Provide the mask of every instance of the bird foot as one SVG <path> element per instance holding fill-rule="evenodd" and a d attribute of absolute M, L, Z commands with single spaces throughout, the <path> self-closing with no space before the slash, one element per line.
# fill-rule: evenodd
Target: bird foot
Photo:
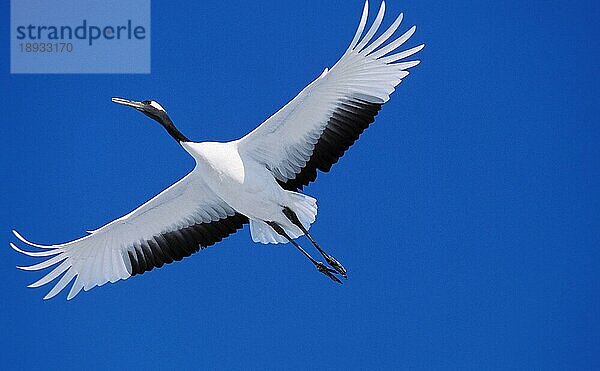
<path fill-rule="evenodd" d="M 322 262 L 318 262 L 317 261 L 316 266 L 319 271 L 327 276 L 334 281 L 341 284 L 344 283 L 338 279 L 334 274 L 337 274 L 337 271 L 332 269 L 328 267 Z"/>
<path fill-rule="evenodd" d="M 342 264 L 337 261 L 334 257 L 330 255 L 325 253 L 323 255 L 329 265 L 335 269 L 335 271 L 347 279 L 348 278 L 346 269 L 342 266 Z"/>

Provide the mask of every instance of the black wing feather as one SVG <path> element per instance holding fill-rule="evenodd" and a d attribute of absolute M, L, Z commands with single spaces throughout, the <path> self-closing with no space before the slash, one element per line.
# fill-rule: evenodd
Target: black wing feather
<path fill-rule="evenodd" d="M 128 252 L 128 257 L 131 263 L 131 276 L 141 274 L 154 268 L 159 268 L 163 265 L 178 261 L 200 250 L 212 245 L 233 233 L 242 227 L 248 222 L 248 218 L 236 212 L 235 215 L 209 223 L 195 224 L 182 229 L 156 235 L 151 239 L 137 243 Z"/>
<path fill-rule="evenodd" d="M 318 169 L 322 172 L 329 172 L 331 168 L 345 152 L 359 137 L 362 132 L 371 124 L 381 108 L 382 104 L 372 103 L 356 98 L 339 104 L 337 108 L 329 119 L 325 128 L 319 139 L 315 145 L 312 155 L 307 163 L 295 177 L 284 182 L 278 181 L 285 190 L 298 191 L 316 179 Z"/>

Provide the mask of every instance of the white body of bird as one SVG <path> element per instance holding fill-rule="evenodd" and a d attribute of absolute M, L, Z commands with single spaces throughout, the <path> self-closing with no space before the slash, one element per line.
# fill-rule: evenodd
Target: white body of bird
<path fill-rule="evenodd" d="M 239 150 L 239 141 L 223 142 L 181 143 L 184 148 L 196 161 L 196 168 L 192 171 L 199 172 L 207 187 L 221 199 L 237 211 L 250 219 L 250 228 L 253 241 L 263 243 L 283 243 L 288 241 L 276 232 L 264 222 L 273 221 L 282 226 L 290 237 L 297 238 L 304 233 L 281 213 L 282 209 L 288 207 L 297 214 L 304 227 L 308 230 L 315 220 L 317 211 L 315 199 L 299 193 L 285 190 L 277 182 L 273 175 L 266 167 L 251 156 L 241 154 Z"/>

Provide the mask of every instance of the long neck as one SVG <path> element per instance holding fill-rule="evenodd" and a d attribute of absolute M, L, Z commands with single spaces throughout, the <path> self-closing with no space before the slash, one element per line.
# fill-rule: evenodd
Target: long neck
<path fill-rule="evenodd" d="M 161 124 L 172 137 L 180 143 L 185 142 L 189 142 L 190 140 L 177 129 L 170 118 L 166 115 L 165 114 L 165 118 L 161 118 L 160 122 Z"/>

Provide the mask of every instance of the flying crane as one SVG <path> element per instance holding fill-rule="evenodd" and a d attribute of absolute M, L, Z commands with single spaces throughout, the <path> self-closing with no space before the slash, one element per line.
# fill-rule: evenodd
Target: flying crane
<path fill-rule="evenodd" d="M 292 243 L 321 273 L 341 284 L 340 277 L 347 278 L 347 271 L 339 261 L 321 248 L 308 231 L 318 215 L 316 199 L 300 192 L 303 187 L 316 179 L 318 171 L 327 172 L 370 124 L 396 87 L 409 74 L 408 69 L 417 65 L 419 60 L 404 60 L 422 49 L 424 45 L 396 52 L 415 32 L 414 26 L 397 38 L 386 44 L 398 28 L 403 18 L 401 13 L 385 32 L 372 41 L 382 22 L 386 3 L 382 2 L 373 24 L 364 34 L 368 13 L 366 1 L 358 28 L 347 50 L 331 69 L 327 69 L 286 105 L 251 132 L 240 139 L 228 142 L 193 142 L 178 130 L 164 108 L 154 100 L 136 101 L 113 97 L 113 102 L 135 109 L 156 121 L 195 159 L 196 166 L 189 174 L 132 212 L 111 222 L 83 237 L 63 244 L 43 245 L 30 242 L 17 232 L 13 231 L 18 241 L 41 250 L 26 252 L 10 242 L 13 249 L 26 255 L 45 259 L 38 264 L 18 268 L 29 271 L 35 271 L 55 266 L 52 270 L 28 287 L 39 287 L 61 277 L 44 298 L 52 298 L 73 281 L 67 300 L 75 297 L 80 291 L 125 279 L 182 259 L 225 238 L 249 222 L 252 241 L 265 244 Z M 317 260 L 294 240 L 305 235 L 325 261 Z"/>

